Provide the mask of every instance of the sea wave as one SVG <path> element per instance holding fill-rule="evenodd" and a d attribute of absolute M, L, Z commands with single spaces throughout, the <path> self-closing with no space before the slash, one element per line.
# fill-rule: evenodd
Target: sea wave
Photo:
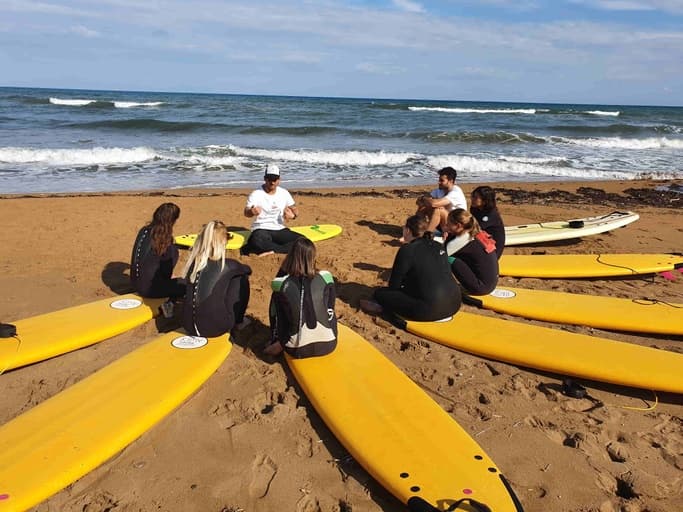
<path fill-rule="evenodd" d="M 75 106 L 84 106 L 92 104 L 99 101 L 94 99 L 65 99 L 50 97 L 49 102 L 56 105 Z"/>
<path fill-rule="evenodd" d="M 535 178 L 542 179 L 562 178 L 581 179 L 633 179 L 638 176 L 633 172 L 614 171 L 607 171 L 598 169 L 582 168 L 573 168 L 567 165 L 554 165 L 562 162 L 550 162 L 540 159 L 536 162 L 528 161 L 520 161 L 516 162 L 498 157 L 484 158 L 459 155 L 441 155 L 427 157 L 428 164 L 435 169 L 439 169 L 448 166 L 458 169 L 460 176 L 467 177 L 468 182 L 483 179 L 497 179 L 501 176 L 514 176 L 529 179 Z"/>
<path fill-rule="evenodd" d="M 418 159 L 421 155 L 414 153 L 392 153 L 381 151 L 374 152 L 364 151 L 335 151 L 313 150 L 281 150 L 245 148 L 229 144 L 229 151 L 238 156 L 249 156 L 272 160 L 288 161 L 322 165 L 349 166 L 393 166 L 405 164 L 412 159 Z"/>
<path fill-rule="evenodd" d="M 683 139 L 671 139 L 664 137 L 656 138 L 634 139 L 615 137 L 581 139 L 575 138 L 551 137 L 552 142 L 559 142 L 587 147 L 609 149 L 609 148 L 641 150 L 654 149 L 683 149 Z"/>
<path fill-rule="evenodd" d="M 124 108 L 147 107 L 154 107 L 159 106 L 165 103 L 160 101 L 148 102 L 139 102 L 117 101 L 113 101 L 114 107 L 119 108 Z"/>
<path fill-rule="evenodd" d="M 91 106 L 97 104 L 104 106 L 119 108 L 152 107 L 156 107 L 165 104 L 161 101 L 147 102 L 115 101 L 111 100 L 91 99 L 62 98 L 50 97 L 48 102 L 55 105 L 68 106 Z"/>
<path fill-rule="evenodd" d="M 620 115 L 620 111 L 604 111 L 596 110 L 594 111 L 587 111 L 583 112 L 583 113 L 591 115 L 606 116 L 615 116 L 615 117 Z"/>
<path fill-rule="evenodd" d="M 495 109 L 473 108 L 425 107 L 410 106 L 407 108 L 411 111 L 428 111 L 452 113 L 464 113 L 487 114 L 536 114 L 537 109 Z"/>
<path fill-rule="evenodd" d="M 544 143 L 548 141 L 544 138 L 528 133 L 490 132 L 458 131 L 460 132 L 417 132 L 405 134 L 409 136 L 430 142 L 456 142 L 479 143 L 495 143 L 499 144 L 520 143 Z"/>
<path fill-rule="evenodd" d="M 97 147 L 90 149 L 41 149 L 13 147 L 0 148 L 0 162 L 4 163 L 19 164 L 39 163 L 54 166 L 85 165 L 102 165 L 138 163 L 161 157 L 152 149 L 147 147 L 125 148 L 111 148 Z"/>

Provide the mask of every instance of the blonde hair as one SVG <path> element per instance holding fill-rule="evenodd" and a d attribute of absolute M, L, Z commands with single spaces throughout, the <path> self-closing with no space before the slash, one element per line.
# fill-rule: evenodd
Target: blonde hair
<path fill-rule="evenodd" d="M 228 232 L 224 223 L 220 221 L 214 220 L 206 224 L 197 238 L 194 244 L 190 255 L 183 272 L 186 277 L 190 282 L 194 283 L 199 272 L 205 268 L 209 260 L 221 260 L 221 271 L 225 266 L 225 258 L 226 246 L 228 239 Z"/>
<path fill-rule="evenodd" d="M 462 225 L 464 230 L 470 233 L 470 237 L 474 237 L 481 232 L 481 228 L 477 220 L 471 213 L 464 209 L 460 208 L 456 208 L 448 214 L 447 221 L 450 224 L 454 224 L 458 223 Z"/>

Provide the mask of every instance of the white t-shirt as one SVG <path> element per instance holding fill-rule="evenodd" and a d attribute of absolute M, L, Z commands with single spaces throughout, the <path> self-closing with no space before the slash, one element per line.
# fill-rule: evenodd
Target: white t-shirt
<path fill-rule="evenodd" d="M 445 208 L 449 212 L 457 208 L 461 208 L 467 210 L 467 203 L 466 198 L 462 190 L 458 185 L 454 185 L 453 189 L 449 192 L 447 194 L 442 190 L 438 188 L 434 190 L 430 193 L 431 197 L 435 199 L 440 199 L 446 197 L 452 203 Z"/>
<path fill-rule="evenodd" d="M 249 196 L 245 207 L 249 208 L 256 206 L 260 207 L 262 211 L 259 215 L 255 217 L 252 223 L 251 229 L 281 230 L 285 228 L 284 219 L 284 209 L 295 204 L 291 194 L 285 189 L 278 186 L 274 194 L 268 194 L 261 188 L 254 190 Z"/>

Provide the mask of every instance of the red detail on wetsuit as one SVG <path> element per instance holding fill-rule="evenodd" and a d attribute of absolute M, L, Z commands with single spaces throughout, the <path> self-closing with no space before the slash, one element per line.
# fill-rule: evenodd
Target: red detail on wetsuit
<path fill-rule="evenodd" d="M 484 231 L 480 231 L 475 237 L 484 247 L 486 253 L 490 253 L 494 252 L 496 248 L 496 244 L 495 242 L 488 232 Z"/>

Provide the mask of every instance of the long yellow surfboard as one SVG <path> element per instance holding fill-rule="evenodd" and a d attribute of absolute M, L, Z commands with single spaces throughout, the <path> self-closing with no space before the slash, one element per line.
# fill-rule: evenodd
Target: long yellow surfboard
<path fill-rule="evenodd" d="M 25 510 L 39 503 L 100 465 L 157 423 L 179 405 L 211 376 L 229 354 L 231 345 L 226 336 L 211 339 L 190 337 L 180 332 L 172 332 L 163 335 L 38 405 L 0 428 L 0 512 Z"/>
<path fill-rule="evenodd" d="M 663 272 L 683 267 L 683 256 L 671 254 L 573 254 L 551 255 L 514 255 L 504 254 L 499 261 L 499 275 L 517 277 L 558 278 L 573 278 L 612 277 Z"/>
<path fill-rule="evenodd" d="M 462 312 L 458 312 L 451 320 L 444 322 L 421 322 L 405 321 L 405 327 L 409 332 L 438 343 L 491 359 L 556 373 L 627 386 L 678 393 L 683 393 L 683 354 L 585 335 Z"/>
<path fill-rule="evenodd" d="M 107 339 L 143 324 L 157 315 L 159 306 L 165 299 L 148 299 L 132 294 L 105 299 L 12 322 L 17 328 L 17 337 L 13 339 L 4 339 L 0 345 L 0 371 L 24 366 L 72 351 Z"/>
<path fill-rule="evenodd" d="M 505 245 L 510 246 L 551 241 L 564 240 L 598 234 L 623 227 L 639 219 L 639 215 L 631 211 L 624 212 L 616 211 L 609 214 L 571 220 L 537 223 L 505 227 L 506 240 Z"/>
<path fill-rule="evenodd" d="M 539 290 L 533 290 L 508 287 L 498 287 L 490 295 L 465 297 L 466 303 L 498 312 L 544 321 L 573 324 L 614 330 L 649 333 L 683 335 L 683 305 L 649 298 L 637 299 L 629 299 Z"/>
<path fill-rule="evenodd" d="M 325 240 L 339 235 L 342 231 L 342 227 L 337 225 L 327 224 L 318 224 L 314 225 L 292 227 L 291 230 L 305 236 L 315 242 Z M 239 231 L 231 232 L 232 238 L 226 243 L 226 248 L 236 250 L 244 246 L 247 242 L 250 235 L 250 230 Z M 174 240 L 175 244 L 182 247 L 192 247 L 197 237 L 197 234 L 177 235 Z"/>
<path fill-rule="evenodd" d="M 368 342 L 345 326 L 339 325 L 338 347 L 327 356 L 302 359 L 286 358 L 290 368 L 309 399 L 328 427 L 351 454 L 382 486 L 404 503 L 411 505 L 422 499 L 423 507 L 419 510 L 477 510 L 464 502 L 456 508 L 447 508 L 461 500 L 476 500 L 496 512 L 521 511 L 521 507 L 499 470 L 480 446 L 435 402 L 388 359 Z"/>

